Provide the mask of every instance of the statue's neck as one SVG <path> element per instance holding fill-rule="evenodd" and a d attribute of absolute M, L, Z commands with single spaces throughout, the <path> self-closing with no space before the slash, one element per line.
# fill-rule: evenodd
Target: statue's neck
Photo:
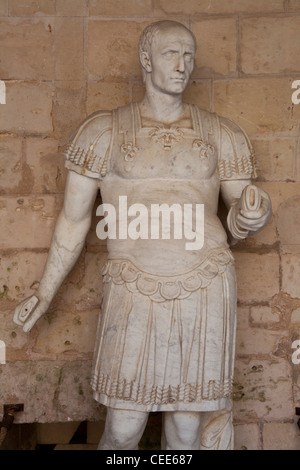
<path fill-rule="evenodd" d="M 139 103 L 141 115 L 152 120 L 165 123 L 170 123 L 178 121 L 184 113 L 184 106 L 182 102 L 182 95 L 172 95 L 161 93 L 154 93 L 150 91 L 146 91 L 146 93 L 142 101 Z"/>

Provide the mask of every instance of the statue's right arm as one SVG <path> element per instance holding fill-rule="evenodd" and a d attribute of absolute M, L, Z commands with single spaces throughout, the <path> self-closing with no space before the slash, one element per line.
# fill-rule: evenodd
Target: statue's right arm
<path fill-rule="evenodd" d="M 14 320 L 16 324 L 23 326 L 23 331 L 28 332 L 36 322 L 48 309 L 50 304 L 62 283 L 76 262 L 83 248 L 86 236 L 90 228 L 92 215 L 92 211 L 99 187 L 96 179 L 87 177 L 70 170 L 68 174 L 64 202 L 63 207 L 58 217 L 53 235 L 49 252 L 44 271 L 38 288 L 35 294 L 18 305 L 15 311 Z"/>

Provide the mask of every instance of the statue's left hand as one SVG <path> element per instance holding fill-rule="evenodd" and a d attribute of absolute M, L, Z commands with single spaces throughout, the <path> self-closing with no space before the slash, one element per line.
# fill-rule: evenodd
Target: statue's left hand
<path fill-rule="evenodd" d="M 255 186 L 249 185 L 244 189 L 239 202 L 239 211 L 236 217 L 236 222 L 240 228 L 249 232 L 250 233 L 255 233 L 263 229 L 263 228 L 270 219 L 272 212 L 271 202 L 268 194 L 260 188 Z"/>

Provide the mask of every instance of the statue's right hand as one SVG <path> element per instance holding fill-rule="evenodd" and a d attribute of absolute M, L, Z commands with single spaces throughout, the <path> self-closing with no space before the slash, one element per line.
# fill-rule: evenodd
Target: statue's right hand
<path fill-rule="evenodd" d="M 49 302 L 44 300 L 40 300 L 37 296 L 33 295 L 26 299 L 17 306 L 15 310 L 14 317 L 14 322 L 18 325 L 23 327 L 23 332 L 29 332 L 39 318 L 48 310 L 49 306 Z"/>

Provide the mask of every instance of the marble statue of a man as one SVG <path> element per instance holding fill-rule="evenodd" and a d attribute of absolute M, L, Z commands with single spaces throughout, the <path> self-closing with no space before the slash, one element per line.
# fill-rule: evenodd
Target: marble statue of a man
<path fill-rule="evenodd" d="M 103 307 L 98 329 L 91 383 L 95 399 L 108 407 L 105 430 L 98 449 L 136 449 L 145 428 L 149 411 L 164 411 L 162 445 L 163 449 L 233 449 L 231 398 L 235 350 L 236 292 L 234 261 L 228 245 L 226 233 L 217 215 L 219 192 L 228 207 L 227 225 L 234 239 L 240 240 L 262 229 L 271 217 L 271 206 L 269 196 L 250 182 L 255 172 L 254 154 L 250 142 L 242 129 L 230 120 L 183 102 L 182 95 L 193 69 L 196 46 L 195 36 L 182 24 L 171 21 L 161 21 L 147 26 L 138 45 L 146 91 L 143 100 L 114 110 L 97 112 L 86 119 L 73 138 L 66 153 L 66 166 L 69 170 L 63 208 L 58 218 L 46 266 L 37 293 L 16 307 L 15 322 L 28 331 L 48 308 L 62 282 L 78 258 L 91 224 L 92 210 L 99 187 L 103 203 L 116 208 L 115 236 L 107 237 L 108 260 L 103 271 L 104 287 Z M 118 211 L 120 200 L 125 201 L 129 213 Z M 129 222 L 135 214 L 135 231 Z"/>

